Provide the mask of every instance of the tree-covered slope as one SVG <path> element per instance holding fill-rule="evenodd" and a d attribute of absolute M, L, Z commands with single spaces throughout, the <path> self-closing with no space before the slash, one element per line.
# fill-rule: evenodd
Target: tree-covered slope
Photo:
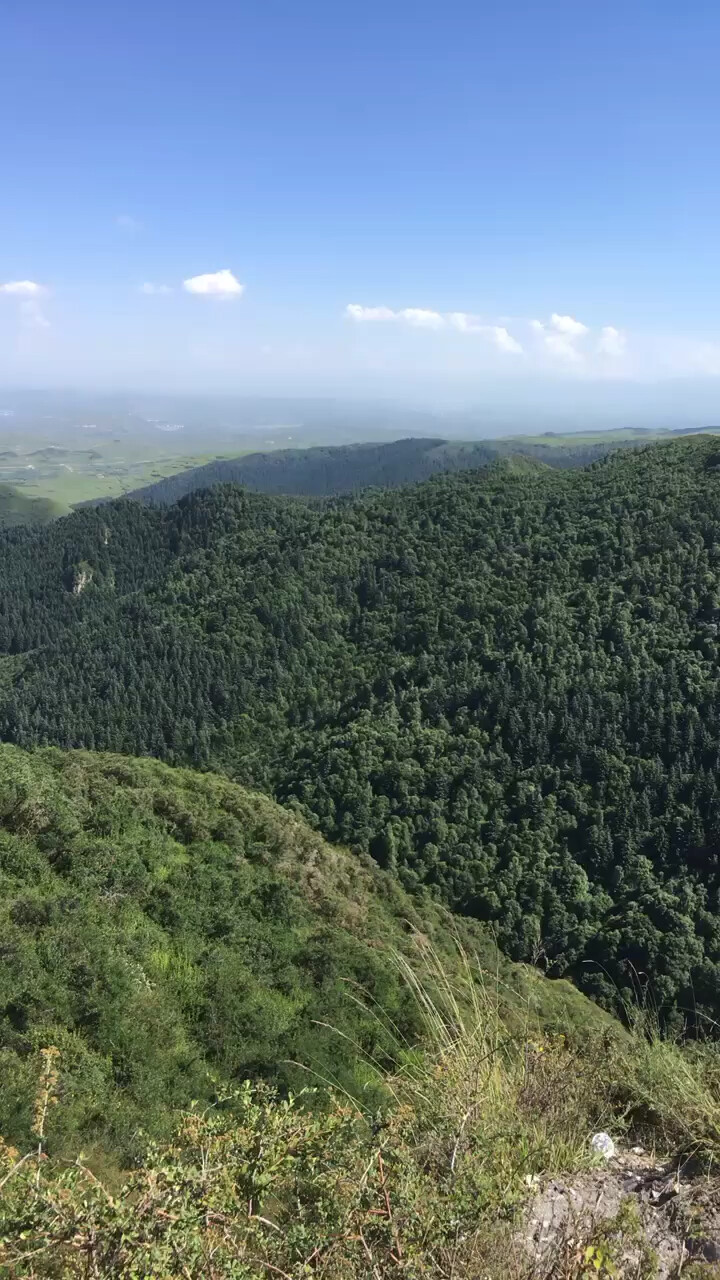
<path fill-rule="evenodd" d="M 238 483 L 251 491 L 273 494 L 323 497 L 355 492 L 370 487 L 393 488 L 425 480 L 435 474 L 469 470 L 487 466 L 500 459 L 530 458 L 536 463 L 560 468 L 585 465 L 604 456 L 619 445 L 609 440 L 605 443 L 551 444 L 529 441 L 514 445 L 512 441 L 451 442 L 432 438 L 409 438 L 389 443 L 328 446 L 250 454 L 233 459 L 219 460 L 165 479 L 128 495 L 135 500 L 152 504 L 171 504 L 191 492 L 223 483 Z"/>
<path fill-rule="evenodd" d="M 388 443 L 373 443 L 276 450 L 249 454 L 232 459 L 218 460 L 135 491 L 128 496 L 140 501 L 151 503 L 171 503 L 194 491 L 223 483 L 238 483 L 255 492 L 324 497 L 372 486 L 393 487 L 429 476 L 438 467 L 434 460 L 444 441 L 430 438 L 409 438 Z M 480 445 L 476 465 L 483 465 L 494 457 L 491 450 Z"/>
<path fill-rule="evenodd" d="M 294 799 L 324 835 L 370 853 L 411 889 L 423 885 L 461 912 L 492 922 L 502 946 L 512 957 L 535 960 L 609 1002 L 647 981 L 664 1015 L 720 1014 L 720 674 L 720 455 L 713 440 L 696 439 L 623 454 L 581 471 L 499 469 L 441 477 L 412 488 L 313 505 L 249 494 L 231 486 L 193 495 L 165 511 L 127 503 L 81 512 L 44 530 L 5 534 L 0 562 L 0 729 L 6 740 L 150 753 L 172 761 L 217 766 L 285 801 Z"/>

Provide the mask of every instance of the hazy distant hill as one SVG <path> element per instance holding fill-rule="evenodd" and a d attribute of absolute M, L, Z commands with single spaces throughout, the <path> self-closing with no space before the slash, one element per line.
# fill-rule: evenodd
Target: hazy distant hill
<path fill-rule="evenodd" d="M 23 525 L 44 524 L 60 516 L 68 513 L 69 508 L 48 498 L 29 497 L 11 485 L 0 484 L 0 528 Z"/>
<path fill-rule="evenodd" d="M 484 467 L 503 457 L 523 457 L 555 467 L 580 466 L 596 460 L 622 445 L 616 442 L 561 444 L 501 441 L 449 442 L 439 438 L 408 438 L 385 444 L 372 443 L 283 450 L 245 455 L 234 459 L 218 460 L 132 492 L 127 496 L 148 504 L 169 504 L 194 491 L 229 482 L 238 483 L 253 491 L 274 494 L 325 496 L 354 492 L 371 487 L 393 488 L 426 479 L 436 473 L 461 471 Z"/>

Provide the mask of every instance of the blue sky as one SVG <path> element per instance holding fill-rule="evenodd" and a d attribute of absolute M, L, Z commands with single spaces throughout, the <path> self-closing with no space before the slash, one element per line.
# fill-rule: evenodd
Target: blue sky
<path fill-rule="evenodd" d="M 576 394 L 577 384 L 688 378 L 688 394 L 720 373 L 720 79 L 717 75 L 720 7 L 707 2 L 608 0 L 602 5 L 529 0 L 508 4 L 395 0 L 352 2 L 105 0 L 11 0 L 0 20 L 3 196 L 0 215 L 0 382 L 180 389 L 392 394 L 471 400 L 521 382 L 546 399 Z M 222 272 L 232 275 L 187 288 L 183 283 Z"/>

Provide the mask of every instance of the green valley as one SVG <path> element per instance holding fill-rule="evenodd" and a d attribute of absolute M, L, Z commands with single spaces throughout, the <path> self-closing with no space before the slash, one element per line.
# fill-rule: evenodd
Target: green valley
<path fill-rule="evenodd" d="M 67 438 L 67 432 L 49 437 L 33 436 L 20 440 L 14 436 L 0 440 L 0 518 L 3 524 L 41 523 L 70 512 L 76 504 L 102 497 L 113 498 L 121 496 L 139 485 L 159 482 L 163 478 L 207 462 L 212 454 L 185 453 L 177 444 L 164 447 L 156 441 L 103 433 L 93 439 Z"/>

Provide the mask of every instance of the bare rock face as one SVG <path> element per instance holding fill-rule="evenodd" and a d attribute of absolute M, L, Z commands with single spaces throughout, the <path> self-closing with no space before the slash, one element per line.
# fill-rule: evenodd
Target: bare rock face
<path fill-rule="evenodd" d="M 78 569 L 73 578 L 72 593 L 79 596 L 92 580 L 92 571 L 89 569 Z"/>
<path fill-rule="evenodd" d="M 604 1168 L 571 1175 L 566 1179 L 551 1179 L 539 1187 L 516 1240 L 529 1265 L 529 1275 L 547 1277 L 597 1273 L 648 1280 L 669 1280 L 689 1274 L 695 1277 L 719 1275 L 714 1266 L 720 1259 L 720 1179 L 702 1175 L 688 1165 L 660 1165 L 638 1152 L 621 1152 Z"/>

